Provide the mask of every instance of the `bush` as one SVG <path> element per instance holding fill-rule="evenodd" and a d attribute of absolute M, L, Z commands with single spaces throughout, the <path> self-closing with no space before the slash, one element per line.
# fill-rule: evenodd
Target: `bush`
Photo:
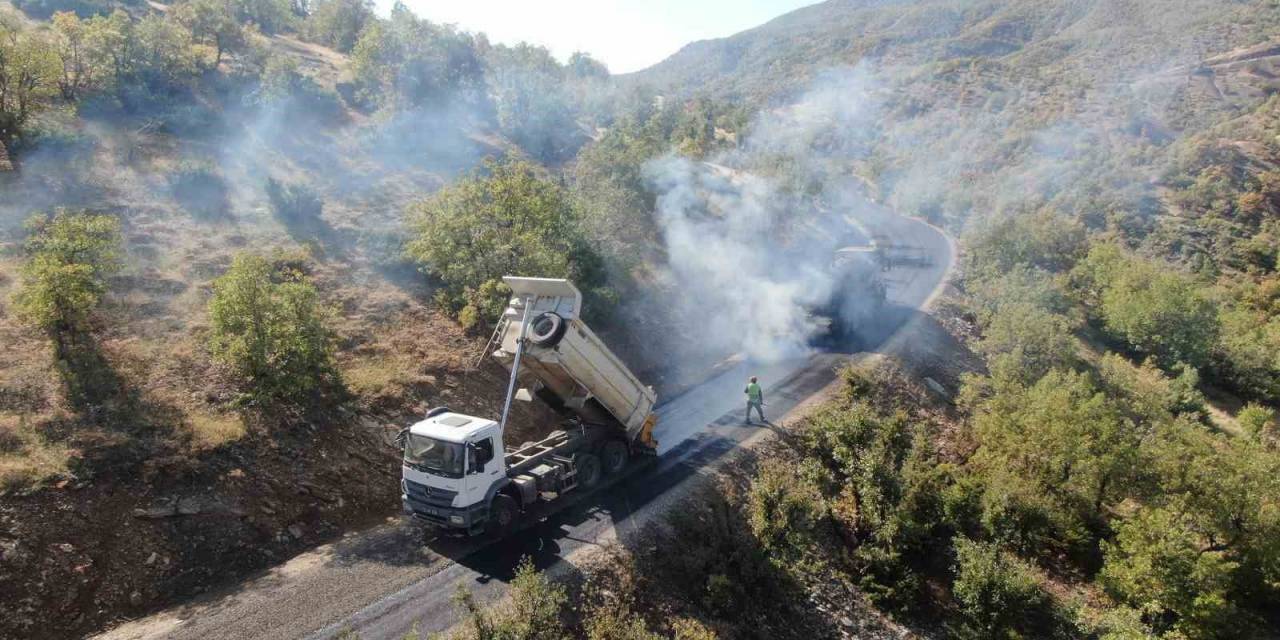
<path fill-rule="evenodd" d="M 288 226 L 311 224 L 320 218 L 324 202 L 315 190 L 304 184 L 288 184 L 272 179 L 268 179 L 266 185 L 267 196 L 274 215 Z"/>
<path fill-rule="evenodd" d="M 444 286 L 436 300 L 457 316 L 473 321 L 497 319 L 510 292 L 500 279 L 505 275 L 571 278 L 587 294 L 604 284 L 598 256 L 587 244 L 579 226 L 579 217 L 562 186 L 539 175 L 535 166 L 523 161 L 485 162 L 486 175 L 476 175 L 445 188 L 411 209 L 416 236 L 407 244 L 406 253 L 428 273 L 440 279 Z M 606 310 L 602 304 L 588 306 L 595 314 Z"/>
<path fill-rule="evenodd" d="M 1044 637 L 1032 632 L 1047 626 L 1052 619 L 1051 600 L 1038 583 L 1033 569 L 1025 563 L 987 543 L 976 542 L 963 538 L 955 538 L 956 557 L 955 578 L 952 588 L 963 619 L 959 635 L 972 638 L 1022 637 L 1024 633 L 1031 637 Z"/>
<path fill-rule="evenodd" d="M 568 598 L 565 588 L 554 584 L 534 568 L 531 560 L 526 557 L 521 562 L 511 583 L 510 604 L 491 613 L 483 610 L 465 587 L 460 585 L 454 599 L 467 613 L 467 629 L 454 637 L 460 640 L 556 640 L 569 638 L 561 621 Z"/>
<path fill-rule="evenodd" d="M 233 370 L 248 398 L 257 401 L 303 401 L 337 379 L 333 359 L 335 336 L 327 325 L 331 313 L 320 303 L 316 288 L 296 269 L 280 268 L 261 256 L 242 253 L 235 258 L 229 271 L 214 282 L 214 292 L 209 304 L 211 327 L 209 346 L 214 358 Z"/>
<path fill-rule="evenodd" d="M 225 214 L 228 206 L 227 201 L 228 187 L 220 171 L 213 163 L 198 161 L 185 161 L 169 175 L 168 180 L 174 197 L 183 207 L 201 217 L 216 217 Z"/>
<path fill-rule="evenodd" d="M 1177 631 L 1175 637 L 1208 638 L 1237 638 L 1242 630 L 1236 609 L 1228 595 L 1235 564 L 1222 551 L 1206 547 L 1193 521 L 1179 510 L 1158 508 L 1140 510 L 1137 514 L 1118 525 L 1115 543 L 1103 543 L 1106 562 L 1100 576 L 1101 583 L 1113 597 L 1138 609 L 1158 633 Z"/>
<path fill-rule="evenodd" d="M 35 216 L 26 223 L 31 233 L 25 247 L 27 259 L 21 269 L 23 283 L 15 298 L 16 309 L 21 317 L 44 330 L 60 342 L 74 337 L 86 329 L 88 318 L 96 308 L 106 290 L 106 277 L 119 269 L 119 222 L 111 216 L 60 212 L 52 217 Z"/>

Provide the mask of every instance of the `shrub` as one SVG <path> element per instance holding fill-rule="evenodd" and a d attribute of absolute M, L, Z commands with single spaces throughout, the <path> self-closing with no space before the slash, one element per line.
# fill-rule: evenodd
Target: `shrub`
<path fill-rule="evenodd" d="M 27 259 L 22 267 L 23 285 L 15 297 L 15 305 L 21 317 L 44 330 L 60 342 L 74 337 L 86 329 L 86 322 L 106 291 L 106 277 L 119 269 L 119 222 L 111 216 L 60 212 L 51 217 L 35 216 L 26 223 L 31 233 L 25 247 Z"/>
<path fill-rule="evenodd" d="M 1235 608 L 1228 593 L 1235 565 L 1222 551 L 1206 547 L 1191 518 L 1176 509 L 1141 509 L 1137 514 L 1119 525 L 1114 543 L 1104 543 L 1105 564 L 1100 576 L 1102 584 L 1113 597 L 1138 609 L 1157 632 L 1178 631 L 1185 637 L 1204 638 L 1236 638 L 1241 630 Z"/>
<path fill-rule="evenodd" d="M 1249 403 L 1237 414 L 1237 421 L 1245 432 L 1252 437 L 1259 439 L 1271 439 L 1277 437 L 1276 411 L 1273 409 L 1253 403 Z"/>
<path fill-rule="evenodd" d="M 1019 632 L 1026 633 L 1044 626 L 1051 618 L 1051 600 L 1040 586 L 1031 567 L 989 543 L 976 542 L 958 537 L 955 541 L 956 558 L 955 579 L 952 588 L 963 619 L 959 635 L 974 638 L 1020 637 Z"/>
<path fill-rule="evenodd" d="M 510 604 L 491 613 L 484 610 L 476 603 L 471 593 L 460 585 L 455 596 L 455 602 L 467 612 L 468 628 L 456 637 L 461 640 L 555 640 L 570 637 L 565 631 L 561 620 L 568 597 L 564 587 L 553 583 L 534 568 L 531 560 L 526 557 L 521 562 L 511 583 Z"/>
<path fill-rule="evenodd" d="M 196 161 L 185 161 L 167 177 L 174 197 L 184 208 L 202 217 L 215 217 L 226 213 L 228 188 L 222 175 L 215 165 L 208 162 Z"/>
<path fill-rule="evenodd" d="M 315 190 L 304 184 L 289 184 L 270 178 L 266 181 L 266 192 L 274 215 L 287 225 L 291 226 L 312 223 L 320 218 L 324 202 Z"/>
<path fill-rule="evenodd" d="M 994 377 L 1015 379 L 1025 383 L 1034 382 L 1052 370 L 1073 368 L 1078 364 L 1077 343 L 1072 333 L 1073 325 L 1067 317 L 1047 311 L 1030 303 L 1013 303 L 1002 305 L 995 313 L 975 348 L 987 358 Z"/>
<path fill-rule="evenodd" d="M 241 254 L 235 258 L 229 271 L 214 282 L 214 292 L 209 304 L 211 324 L 210 349 L 214 357 L 233 371 L 249 398 L 259 401 L 301 401 L 336 380 L 333 358 L 335 336 L 327 325 L 331 313 L 320 303 L 316 288 L 296 269 L 280 268 L 259 255 Z"/>
<path fill-rule="evenodd" d="M 504 274 L 571 278 L 584 291 L 590 292 L 604 283 L 598 255 L 586 244 L 579 225 L 579 216 L 564 189 L 554 181 L 540 177 L 534 165 L 516 159 L 503 162 L 485 162 L 486 175 L 476 175 L 445 188 L 411 209 L 416 236 L 406 246 L 406 254 L 444 284 L 436 299 L 451 312 L 473 321 L 496 319 L 509 291 L 500 279 Z M 604 305 L 587 305 L 600 314 Z"/>

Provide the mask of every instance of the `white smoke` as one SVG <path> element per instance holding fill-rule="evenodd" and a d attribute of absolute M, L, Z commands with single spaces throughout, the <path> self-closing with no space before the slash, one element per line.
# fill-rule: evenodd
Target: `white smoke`
<path fill-rule="evenodd" d="M 698 329 L 699 341 L 723 352 L 740 352 L 763 362 L 804 354 L 822 323 L 811 310 L 828 299 L 839 285 L 831 266 L 838 247 L 867 241 L 849 221 L 849 198 L 840 197 L 841 210 L 825 210 L 822 203 L 837 200 L 800 193 L 808 185 L 847 192 L 852 178 L 831 180 L 831 162 L 853 160 L 866 151 L 876 108 L 870 77 L 858 68 L 824 73 L 805 94 L 789 106 L 760 114 L 737 150 L 705 163 L 670 155 L 646 163 L 646 175 L 657 195 L 657 215 L 668 260 L 668 292 L 663 303 L 678 306 L 677 312 Z M 754 168 L 771 172 L 767 178 Z"/>

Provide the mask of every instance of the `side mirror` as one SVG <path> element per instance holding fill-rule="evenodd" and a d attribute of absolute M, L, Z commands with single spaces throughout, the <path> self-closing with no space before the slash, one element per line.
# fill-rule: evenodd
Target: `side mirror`
<path fill-rule="evenodd" d="M 409 431 L 408 427 L 403 429 L 400 429 L 394 439 L 394 447 L 402 452 L 405 448 Z"/>

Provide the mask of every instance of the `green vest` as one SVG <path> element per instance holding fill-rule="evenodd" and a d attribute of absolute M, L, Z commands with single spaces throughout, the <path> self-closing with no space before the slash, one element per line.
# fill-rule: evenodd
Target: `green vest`
<path fill-rule="evenodd" d="M 762 399 L 762 388 L 756 383 L 750 383 L 746 387 L 745 392 L 751 402 L 759 403 Z"/>

